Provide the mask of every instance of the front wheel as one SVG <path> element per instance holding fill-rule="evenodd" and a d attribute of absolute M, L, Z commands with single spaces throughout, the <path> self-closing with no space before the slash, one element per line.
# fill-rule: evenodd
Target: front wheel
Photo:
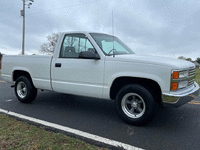
<path fill-rule="evenodd" d="M 126 122 L 127 122 L 133 125 L 143 125 L 149 122 L 152 118 L 154 114 L 155 108 L 156 106 L 152 95 L 147 89 L 140 85 L 135 84 L 131 84 L 123 87 L 122 88 L 118 93 L 116 97 L 115 106 L 116 104 L 116 109 L 121 118 Z"/>
<path fill-rule="evenodd" d="M 27 77 L 23 76 L 19 77 L 16 81 L 15 86 L 15 93 L 19 101 L 23 103 L 30 103 L 34 100 L 35 100 L 37 94 L 37 90 L 32 83 Z"/>

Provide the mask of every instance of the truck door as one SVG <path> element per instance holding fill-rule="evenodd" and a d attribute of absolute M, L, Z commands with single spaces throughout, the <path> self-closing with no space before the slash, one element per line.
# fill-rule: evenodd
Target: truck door
<path fill-rule="evenodd" d="M 80 95 L 87 96 L 91 96 L 100 98 L 102 97 L 103 85 L 103 76 L 104 64 L 104 60 L 100 59 L 99 60 L 91 59 L 83 59 L 79 58 L 79 53 L 83 51 L 89 51 L 95 53 L 97 53 L 95 49 L 87 37 L 83 34 L 66 34 L 63 41 L 60 52 L 60 56 L 57 58 L 53 58 L 52 63 L 52 86 L 54 91 L 59 92 Z"/>

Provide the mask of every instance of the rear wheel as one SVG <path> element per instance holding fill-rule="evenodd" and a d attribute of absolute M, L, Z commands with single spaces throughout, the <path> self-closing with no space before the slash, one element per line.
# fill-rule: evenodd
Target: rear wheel
<path fill-rule="evenodd" d="M 37 95 L 37 90 L 32 83 L 27 77 L 23 76 L 19 77 L 16 81 L 15 86 L 15 93 L 19 101 L 23 103 L 31 103 L 34 99 L 35 101 L 35 99 Z"/>
<path fill-rule="evenodd" d="M 134 84 L 130 84 L 132 85 L 127 85 L 125 86 L 118 92 L 115 103 L 117 112 L 124 121 L 134 125 L 143 125 L 149 122 L 152 118 L 154 114 L 155 108 L 156 106 L 152 95 L 147 89 L 140 85 Z"/>

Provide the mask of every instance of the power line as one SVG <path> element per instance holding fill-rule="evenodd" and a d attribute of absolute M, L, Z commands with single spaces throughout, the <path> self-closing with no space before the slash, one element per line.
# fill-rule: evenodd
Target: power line
<path fill-rule="evenodd" d="M 27 13 L 27 15 L 33 15 L 43 13 L 45 13 L 58 10 L 67 8 L 72 7 L 74 7 L 88 4 L 93 3 L 98 1 L 100 0 L 97 0 L 95 1 L 83 3 L 72 5 L 70 5 L 63 7 L 55 9 L 54 10 L 50 9 L 46 11 L 42 11 L 35 13 Z"/>
<path fill-rule="evenodd" d="M 33 15 L 37 14 L 46 13 L 53 11 L 56 11 L 62 9 L 73 7 L 75 7 L 88 4 L 93 3 L 101 0 L 95 0 L 95 1 L 83 3 L 72 5 L 70 5 L 63 7 L 55 9 L 54 10 L 50 9 L 46 11 L 42 11 L 34 13 L 26 13 L 26 15 Z M 8 19 L 2 20 L 0 19 L 1 22 L 3 22 L 7 20 Z M 14 6 L 17 6 L 22 5 L 20 4 L 16 5 Z"/>

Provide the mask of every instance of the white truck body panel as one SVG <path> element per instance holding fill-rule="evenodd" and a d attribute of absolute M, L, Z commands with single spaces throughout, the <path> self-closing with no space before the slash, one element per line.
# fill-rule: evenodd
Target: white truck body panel
<path fill-rule="evenodd" d="M 160 86 L 161 90 L 164 92 L 169 92 L 170 82 L 170 76 L 171 72 L 169 68 L 167 69 L 163 69 L 163 66 L 156 65 L 150 64 L 139 63 L 132 61 L 115 61 L 115 59 L 119 59 L 117 55 L 116 54 L 115 58 L 111 57 L 107 57 L 105 63 L 105 71 L 106 69 L 105 76 L 105 82 L 104 84 L 107 89 L 110 89 L 114 80 L 117 78 L 122 77 L 134 77 L 139 78 L 150 79 L 157 82 Z M 104 97 L 108 97 L 109 95 L 109 93 L 104 93 Z M 131 60 L 134 60 L 134 57 L 137 57 L 137 55 L 133 54 L 133 59 Z M 105 92 L 108 90 L 104 90 Z M 155 73 L 156 71 L 156 75 Z"/>
<path fill-rule="evenodd" d="M 33 55 L 31 56 L 13 55 L 9 56 L 5 55 L 4 58 L 3 63 L 6 64 L 2 66 L 2 76 L 5 80 L 9 82 L 13 82 L 13 75 L 14 71 L 18 70 L 25 71 L 29 73 L 32 79 L 33 83 L 36 88 L 48 90 L 52 90 L 51 86 L 50 77 L 50 66 L 52 58 L 52 56 L 37 56 Z"/>
<path fill-rule="evenodd" d="M 80 95 L 89 96 L 89 95 L 95 97 L 102 98 L 103 84 L 104 60 L 81 59 L 68 59 L 66 62 L 66 59 L 58 58 L 57 59 L 53 59 L 53 60 L 52 64 L 59 63 L 63 64 L 61 68 L 56 68 L 52 65 L 52 82 L 53 90 L 57 92 L 67 93 L 72 94 Z"/>

